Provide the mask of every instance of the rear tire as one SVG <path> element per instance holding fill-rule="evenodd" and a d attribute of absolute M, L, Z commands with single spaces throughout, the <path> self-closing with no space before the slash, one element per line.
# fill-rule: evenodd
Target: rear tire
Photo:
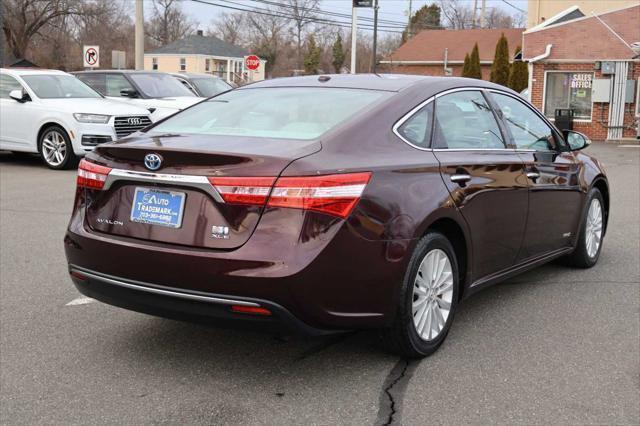
<path fill-rule="evenodd" d="M 589 268 L 593 266 L 597 263 L 602 247 L 604 232 L 604 228 L 606 213 L 603 198 L 600 192 L 597 188 L 592 188 L 587 195 L 586 206 L 584 214 L 581 223 L 580 233 L 578 237 L 577 245 L 574 251 L 565 258 L 568 265 L 580 268 Z"/>
<path fill-rule="evenodd" d="M 382 330 L 382 340 L 387 349 L 402 356 L 410 358 L 422 358 L 435 352 L 445 339 L 452 323 L 458 300 L 459 288 L 458 264 L 453 247 L 447 238 L 439 232 L 429 232 L 416 246 L 403 281 L 396 315 L 390 328 Z"/>
<path fill-rule="evenodd" d="M 45 164 L 50 168 L 55 170 L 68 169 L 76 167 L 78 162 L 78 157 L 74 154 L 72 145 L 69 137 L 66 131 L 61 127 L 53 124 L 42 131 L 38 141 L 38 149 L 40 156 Z"/>

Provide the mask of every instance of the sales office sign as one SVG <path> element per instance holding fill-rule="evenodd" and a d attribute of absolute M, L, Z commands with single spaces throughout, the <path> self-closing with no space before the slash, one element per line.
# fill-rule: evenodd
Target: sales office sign
<path fill-rule="evenodd" d="M 580 89 L 591 89 L 592 85 L 592 74 L 586 73 L 576 73 L 571 75 L 571 88 Z"/>

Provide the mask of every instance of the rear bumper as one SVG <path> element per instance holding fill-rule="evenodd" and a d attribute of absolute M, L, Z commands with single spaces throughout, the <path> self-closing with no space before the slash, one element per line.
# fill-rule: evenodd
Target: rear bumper
<path fill-rule="evenodd" d="M 311 327 L 300 320 L 283 307 L 271 301 L 251 298 L 241 298 L 172 288 L 115 277 L 72 265 L 69 265 L 70 276 L 78 291 L 84 295 L 111 305 L 147 314 L 180 320 L 237 328 L 259 329 L 263 331 L 287 331 L 304 335 L 322 335 L 336 332 Z M 271 315 L 232 312 L 234 306 L 267 308 Z"/>
<path fill-rule="evenodd" d="M 401 281 L 406 267 L 406 254 L 411 248 L 412 240 L 376 241 L 365 240 L 354 233 L 344 221 L 310 216 L 315 214 L 289 209 L 264 214 L 258 227 L 246 244 L 235 250 L 200 249 L 111 235 L 91 230 L 85 225 L 84 207 L 76 207 L 65 238 L 65 249 L 68 265 L 105 277 L 113 277 L 120 281 L 165 289 L 180 293 L 253 301 L 274 311 L 281 322 L 299 322 L 313 330 L 342 330 L 385 327 L 394 315 Z M 223 304 L 200 303 L 156 294 L 131 301 L 132 289 L 109 290 L 109 281 L 100 280 L 101 291 L 84 283 L 75 283 L 81 292 L 110 304 L 166 317 L 182 313 L 188 318 L 192 305 L 197 314 L 205 311 L 203 305 L 214 311 L 223 310 L 225 319 L 229 316 L 228 307 Z M 300 233 L 282 232 L 288 229 L 301 229 Z M 166 299 L 176 303 L 167 305 Z M 240 318 L 234 314 L 231 319 Z"/>

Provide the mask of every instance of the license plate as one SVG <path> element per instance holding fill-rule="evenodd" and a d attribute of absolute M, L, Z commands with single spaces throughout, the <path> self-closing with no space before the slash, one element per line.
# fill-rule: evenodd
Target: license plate
<path fill-rule="evenodd" d="M 130 217 L 131 221 L 175 228 L 180 228 L 182 223 L 185 194 L 181 192 L 177 192 L 145 188 L 136 188 Z"/>

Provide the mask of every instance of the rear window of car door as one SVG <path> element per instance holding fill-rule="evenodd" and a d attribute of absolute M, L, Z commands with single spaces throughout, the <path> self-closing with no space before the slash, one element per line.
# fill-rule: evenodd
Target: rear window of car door
<path fill-rule="evenodd" d="M 522 102 L 510 96 L 494 92 L 491 95 L 499 108 L 504 122 L 505 122 L 513 138 L 515 146 L 519 149 L 526 149 L 540 151 L 554 151 L 556 148 L 556 141 L 551 127 L 533 111 Z"/>
<path fill-rule="evenodd" d="M 493 112 L 483 94 L 479 91 L 470 90 L 451 93 L 436 98 L 435 113 L 435 129 L 434 148 L 447 149 L 502 149 L 506 147 L 499 127 Z"/>

